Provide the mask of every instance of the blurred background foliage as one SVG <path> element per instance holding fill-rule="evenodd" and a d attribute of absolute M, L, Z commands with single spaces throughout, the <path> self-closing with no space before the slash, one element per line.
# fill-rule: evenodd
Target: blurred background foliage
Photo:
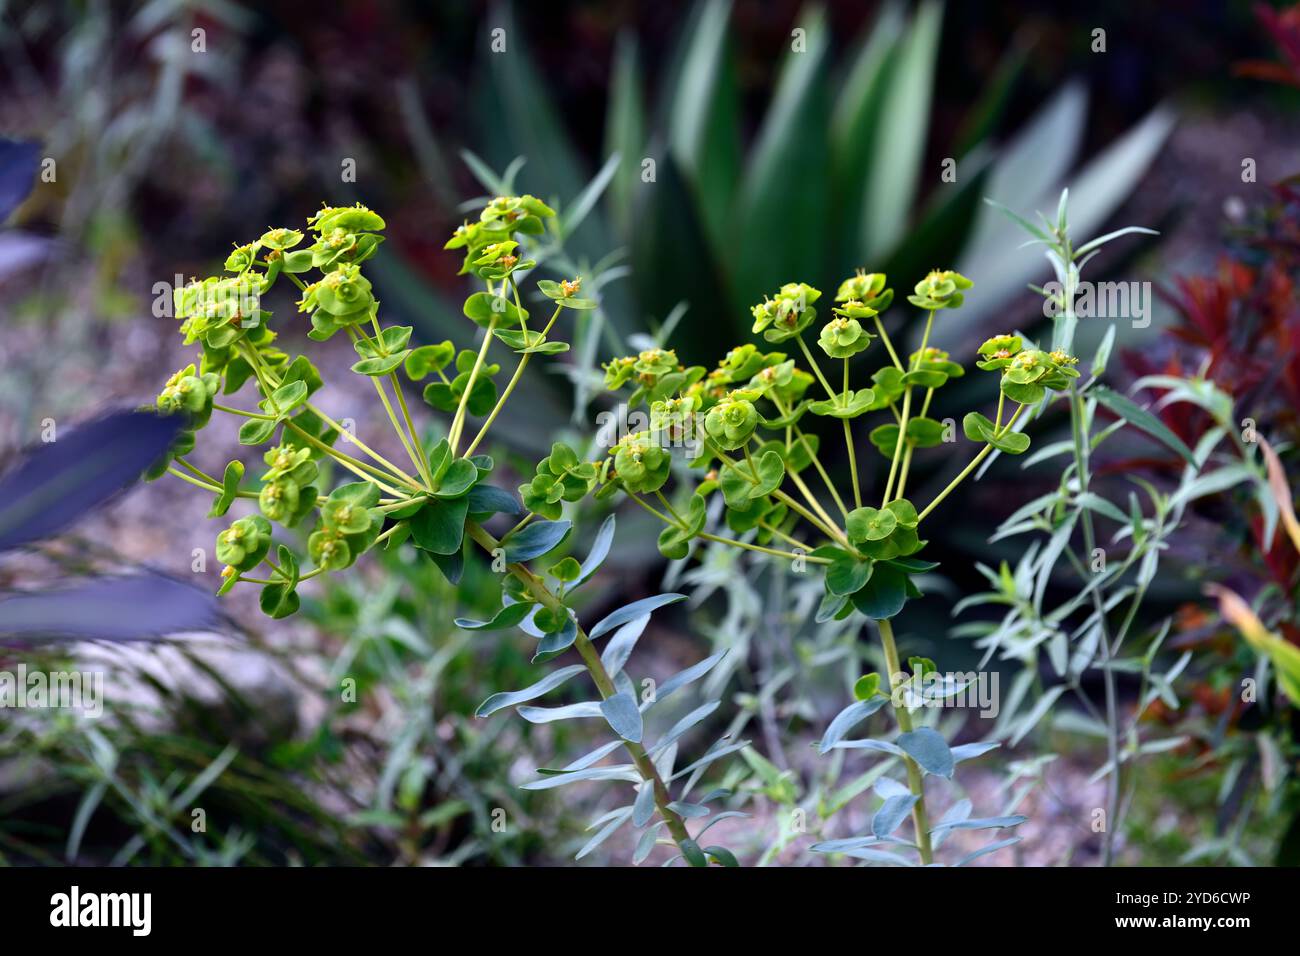
<path fill-rule="evenodd" d="M 859 266 L 906 286 L 932 267 L 953 266 L 976 280 L 960 328 L 940 340 L 957 357 L 1003 326 L 1043 334 L 1042 307 L 1025 286 L 1045 276 L 1044 260 L 984 198 L 1029 216 L 1070 186 L 1072 232 L 1089 239 L 1121 220 L 1161 229 L 1162 236 L 1114 242 L 1089 270 L 1091 279 L 1155 279 L 1168 293 L 1150 329 L 1119 324 L 1117 390 L 1143 375 L 1207 376 L 1267 431 L 1288 464 L 1294 460 L 1296 197 L 1284 187 L 1297 113 L 1294 22 L 1235 3 L 1132 4 L 786 2 L 434 4 L 388 0 L 329 9 L 295 0 L 246 5 L 227 0 L 0 2 L 0 133 L 7 139 L 0 193 L 38 158 L 56 162 L 0 231 L 0 450 L 36 441 L 43 419 L 84 419 L 100 406 L 148 400 L 160 369 L 182 365 L 171 321 L 154 312 L 159 283 L 212 271 L 228 240 L 299 219 L 321 202 L 364 201 L 388 217 L 390 241 L 372 269 L 385 312 L 429 343 L 465 333 L 456 260 L 441 245 L 479 194 L 534 191 L 562 212 L 539 268 L 550 277 L 582 273 L 602 304 L 570 332 L 572 361 L 526 380 L 495 452 L 524 471 L 556 439 L 591 441 L 602 360 L 658 341 L 705 365 L 750 336 L 748 306 L 783 282 L 801 278 L 826 291 Z M 581 813 L 512 785 L 532 763 L 538 729 L 472 720 L 482 690 L 526 683 L 520 647 L 470 638 L 449 624 L 455 613 L 492 601 L 487 581 L 450 593 L 430 570 L 384 554 L 350 582 L 325 580 L 297 624 L 269 629 L 234 607 L 236 640 L 172 648 L 206 691 L 160 678 L 149 652 L 99 648 L 128 693 L 107 722 L 0 719 L 0 855 L 18 861 L 265 863 L 511 863 L 566 860 L 583 841 Z M 1196 648 L 1181 712 L 1146 715 L 1191 730 L 1190 748 L 1144 765 L 1174 803 L 1135 810 L 1128 859 L 1263 861 L 1295 812 L 1285 782 L 1295 762 L 1293 712 L 1235 708 L 1231 688 L 1255 658 L 1198 597 L 1206 555 L 1293 643 L 1296 555 L 1263 531 L 1261 504 L 1241 488 L 1199 500 L 1150 599 L 1153 620 L 1181 609 L 1173 649 Z M 736 734 L 755 724 L 738 788 L 760 820 L 748 858 L 792 862 L 802 843 L 787 827 L 791 807 L 836 811 L 871 785 L 870 773 L 809 760 L 804 752 L 859 672 L 865 651 L 854 632 L 810 626 L 811 598 L 786 576 L 710 551 L 700 568 L 667 567 L 627 514 L 608 587 L 625 595 L 669 581 L 692 592 L 691 610 L 654 637 L 666 673 L 701 641 L 740 650 L 711 680 L 733 683 Z M 83 534 L 0 563 L 5 588 L 147 560 L 181 574 L 210 529 L 183 493 L 155 486 L 109 511 Z M 985 543 L 1014 505 L 1048 489 L 1001 460 L 948 506 L 957 515 L 938 588 L 954 600 L 985 583 L 965 563 L 1017 558 L 1015 542 Z M 947 641 L 949 600 L 905 621 L 914 650 L 963 668 L 965 643 Z M 1029 862 L 1088 861 L 1096 847 L 1070 823 L 1038 833 Z M 1130 449 L 1096 466 L 1103 488 L 1138 470 L 1158 483 L 1174 480 L 1174 464 Z M 1025 763 L 1010 776 L 1039 781 L 1045 817 L 1069 817 L 1071 781 Z M 1160 403 L 1159 414 L 1190 445 L 1208 424 L 1194 403 Z M 913 466 L 920 496 L 953 470 L 939 454 Z M 184 809 L 201 793 L 219 827 L 194 835 Z M 62 650 L 0 654 L 0 662 L 64 659 Z M 1082 323 L 1078 353 L 1092 355 L 1104 330 Z M 1241 183 L 1241 156 L 1259 159 L 1258 185 Z M 357 699 L 339 703 L 340 674 L 357 680 Z M 339 176 L 344 159 L 356 160 L 356 183 Z M 499 806 L 512 822 L 503 835 L 492 826 Z"/>

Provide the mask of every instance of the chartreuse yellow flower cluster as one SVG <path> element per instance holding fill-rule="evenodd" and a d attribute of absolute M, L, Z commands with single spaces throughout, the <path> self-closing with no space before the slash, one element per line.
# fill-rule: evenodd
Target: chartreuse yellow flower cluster
<path fill-rule="evenodd" d="M 665 523 L 659 546 L 667 556 L 680 557 L 690 539 L 724 540 L 693 520 L 713 493 L 722 495 L 726 523 L 738 547 L 826 565 L 830 569 L 821 618 L 842 617 L 856 609 L 875 619 L 890 619 L 916 591 L 910 577 L 931 565 L 913 557 L 924 543 L 917 531 L 923 518 L 994 448 L 1015 455 L 1027 449 L 1030 439 L 1013 428 L 1024 407 L 1040 401 L 1047 389 L 1062 390 L 1076 374 L 1070 356 L 1022 349 L 1019 336 L 994 337 L 979 350 L 979 368 L 1003 371 L 995 419 L 971 411 L 963 421 L 965 435 L 982 447 L 950 487 L 920 511 L 904 495 L 913 452 L 943 443 L 945 427 L 929 414 L 938 389 L 966 371 L 944 351 L 930 344 L 936 315 L 959 308 L 972 281 L 953 271 L 934 271 L 917 283 L 907 301 L 923 311 L 924 329 L 920 348 L 903 359 L 880 320 L 895 298 L 883 274 L 858 273 L 840 284 L 829 318 L 815 330 L 820 362 L 809 342 L 822 293 L 805 283 L 789 282 L 752 308 L 755 334 L 796 351 L 764 352 L 751 343 L 733 349 L 715 369 L 680 364 L 673 350 L 658 348 L 611 360 L 604 368 L 610 390 L 632 389 L 626 405 L 649 408 L 650 429 L 625 436 L 598 466 L 599 495 L 622 491 Z M 865 436 L 888 463 L 883 497 L 878 506 L 866 506 L 852 421 L 872 411 L 892 417 Z M 836 485 L 819 457 L 821 436 L 805 416 L 839 419 L 852 476 L 847 488 Z M 884 360 L 865 387 L 855 385 L 852 360 L 879 339 L 885 346 Z M 667 494 L 674 448 L 685 449 L 679 487 Z M 817 547 L 798 536 L 800 526 L 819 539 Z M 841 366 L 832 372 L 822 368 L 827 359 Z"/>
<path fill-rule="evenodd" d="M 446 246 L 465 250 L 462 271 L 485 285 L 465 301 L 465 316 L 488 332 L 478 347 L 458 350 L 451 341 L 413 346 L 411 326 L 386 326 L 364 264 L 378 252 L 386 222 L 365 206 L 323 207 L 301 229 L 274 228 L 229 253 L 224 274 L 193 281 L 174 291 L 175 311 L 185 343 L 199 346 L 198 360 L 170 377 L 155 403 L 161 413 L 186 415 L 187 430 L 147 477 L 170 473 L 214 494 L 211 517 L 224 516 L 239 498 L 255 502 L 258 513 L 239 518 L 218 536 L 216 553 L 225 566 L 221 592 L 245 581 L 262 586 L 262 608 L 278 618 L 298 609 L 297 585 L 314 575 L 347 568 L 376 543 L 392 547 L 407 539 L 428 553 L 449 577 L 459 577 L 459 557 L 467 525 L 494 513 L 524 513 L 510 495 L 486 484 L 495 463 L 477 450 L 533 354 L 558 354 L 569 346 L 547 337 L 562 309 L 591 309 L 596 302 L 581 295 L 581 278 L 538 282 L 540 294 L 554 302 L 554 314 L 543 329 L 530 329 L 515 275 L 533 266 L 521 240 L 541 234 L 555 211 L 530 195 L 492 199 L 476 221 L 459 227 Z M 343 427 L 312 401 L 324 380 L 308 356 L 285 353 L 261 303 L 279 280 L 296 287 L 298 312 L 307 315 L 307 337 L 320 342 L 345 334 L 358 355 L 351 371 L 369 379 L 410 460 L 405 466 L 392 462 L 353 434 L 340 443 Z M 250 488 L 242 459 L 231 460 L 220 477 L 205 473 L 189 459 L 197 435 L 216 411 L 240 419 L 239 443 L 264 449 L 264 469 Z M 556 514 L 557 503 L 585 493 L 595 467 L 555 457 L 541 465 L 527 497 L 536 514 Z M 415 426 L 406 392 L 417 382 L 427 405 L 451 415 L 447 437 L 431 444 Z M 516 357 L 515 373 L 502 392 L 494 381 L 503 366 L 487 359 L 492 342 L 504 343 Z M 275 523 L 286 529 L 304 528 L 305 548 L 271 541 Z M 248 390 L 254 391 L 254 408 L 220 401 Z M 466 433 L 471 417 L 483 420 L 472 438 Z M 340 471 L 355 480 L 337 484 Z"/>
<path fill-rule="evenodd" d="M 946 488 L 921 508 L 905 496 L 914 453 L 956 439 L 930 412 L 938 391 L 966 370 L 933 343 L 936 318 L 960 308 L 973 282 L 955 271 L 933 271 L 916 283 L 906 300 L 922 312 L 921 346 L 904 357 L 896 348 L 881 318 L 895 298 L 883 274 L 859 272 L 840 283 L 830 317 L 814 330 L 821 292 L 805 283 L 789 282 L 752 308 L 754 333 L 786 350 L 765 352 L 751 343 L 735 348 L 713 369 L 683 366 L 671 350 L 653 349 L 606 364 L 606 386 L 613 390 L 631 389 L 628 407 L 648 406 L 650 429 L 624 437 L 598 465 L 598 497 L 621 492 L 664 523 L 658 546 L 666 557 L 683 558 L 696 538 L 822 568 L 825 592 L 816 620 L 842 619 L 855 612 L 877 621 L 890 674 L 866 674 L 858 684 L 862 700 L 854 712 L 859 720 L 893 692 L 900 666 L 890 621 L 919 590 L 913 577 L 937 566 L 921 557 L 924 519 L 994 450 L 1020 455 L 1031 441 L 1015 427 L 1025 409 L 1042 401 L 1048 390 L 1063 391 L 1078 374 L 1072 356 L 1024 348 L 1020 336 L 998 335 L 979 348 L 977 367 L 1001 373 L 994 418 L 973 410 L 963 417 L 963 432 L 978 449 Z M 873 411 L 886 417 L 864 439 L 880 454 L 883 493 L 877 505 L 863 503 L 868 476 L 861 473 L 853 421 Z M 835 481 L 820 457 L 823 429 L 813 424 L 818 418 L 838 419 L 850 471 L 847 487 Z M 932 859 L 919 761 L 904 749 L 921 860 Z M 866 383 L 859 380 L 861 358 L 878 339 L 885 347 Z M 726 529 L 708 528 L 709 499 L 720 494 Z M 915 743 L 910 715 L 905 708 L 896 710 L 902 739 Z"/>

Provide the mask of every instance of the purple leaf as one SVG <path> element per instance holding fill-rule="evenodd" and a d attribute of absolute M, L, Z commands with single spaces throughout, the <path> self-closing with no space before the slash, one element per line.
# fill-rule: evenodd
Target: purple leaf
<path fill-rule="evenodd" d="M 0 479 L 0 552 L 56 534 L 136 481 L 144 470 L 166 452 L 185 422 L 181 416 L 161 417 L 151 412 L 128 411 L 113 413 L 101 419 L 82 425 L 33 450 L 27 457 Z"/>
<path fill-rule="evenodd" d="M 177 632 L 211 630 L 223 621 L 215 597 L 203 589 L 153 571 L 136 575 L 90 578 L 62 587 L 42 591 L 16 592 L 0 598 L 0 644 L 48 640 L 90 640 L 129 641 L 157 639 Z"/>
<path fill-rule="evenodd" d="M 31 191 L 39 162 L 39 144 L 35 142 L 21 142 L 0 138 L 0 222 L 4 221 L 24 201 Z"/>

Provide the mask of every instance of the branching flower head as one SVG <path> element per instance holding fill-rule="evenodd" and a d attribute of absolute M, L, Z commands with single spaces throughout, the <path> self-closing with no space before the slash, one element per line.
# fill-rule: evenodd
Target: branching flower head
<path fill-rule="evenodd" d="M 444 247 L 448 249 L 464 248 L 467 252 L 460 274 L 472 274 L 484 279 L 502 279 L 519 269 L 530 268 L 535 262 L 520 256 L 516 235 L 533 236 L 542 234 L 545 230 L 542 220 L 556 216 L 554 210 L 533 196 L 499 196 L 490 201 L 481 212 L 478 222 L 466 222 L 457 228 Z"/>

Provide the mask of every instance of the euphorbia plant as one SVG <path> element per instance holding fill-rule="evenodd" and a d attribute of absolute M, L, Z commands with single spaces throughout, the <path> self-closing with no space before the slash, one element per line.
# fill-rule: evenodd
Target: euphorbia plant
<path fill-rule="evenodd" d="M 537 639 L 537 663 L 577 650 L 581 663 L 560 668 L 524 690 L 492 694 L 478 711 L 483 716 L 512 705 L 530 722 L 603 717 L 618 738 L 526 786 L 541 789 L 581 780 L 623 780 L 637 785 L 636 799 L 598 819 L 586 853 L 628 821 L 643 830 L 636 858 L 645 858 L 663 828 L 687 862 L 735 864 L 727 849 L 696 843 L 720 790 L 694 803 L 685 800 L 705 767 L 748 742 L 720 740 L 687 768 L 674 768 L 679 738 L 718 708 L 716 700 L 697 707 L 648 744 L 645 717 L 657 703 L 709 672 L 722 653 L 688 668 L 639 699 L 624 666 L 653 611 L 682 597 L 662 594 L 627 605 L 585 630 L 570 603 L 608 554 L 614 534 L 612 516 L 600 529 L 589 557 L 531 565 L 560 548 L 571 533 L 563 503 L 622 493 L 665 523 L 658 545 L 666 557 L 683 558 L 696 537 L 812 566 L 825 574 L 822 621 L 859 613 L 877 622 L 889 673 L 858 681 L 860 700 L 835 720 L 821 746 L 866 746 L 902 757 L 909 790 L 886 795 L 894 826 L 911 810 L 921 861 L 933 858 L 921 775 L 950 775 L 952 763 L 974 751 L 948 747 L 934 731 L 913 727 L 909 706 L 897 707 L 898 743 L 841 740 L 850 726 L 904 693 L 891 620 L 919 590 L 912 578 L 936 566 L 920 558 L 922 522 L 993 448 L 1018 455 L 1030 441 L 1013 429 L 1023 409 L 1076 376 L 1070 356 L 1026 348 L 1015 336 L 999 336 L 981 346 L 979 367 L 999 374 L 1001 386 L 993 418 L 972 410 L 962 424 L 979 451 L 947 488 L 919 510 L 904 494 L 913 453 L 955 437 L 928 413 L 938 389 L 964 369 L 930 342 L 935 325 L 960 306 L 971 281 L 954 272 L 934 272 L 917 282 L 908 300 L 925 316 L 921 347 L 903 360 L 880 319 L 894 298 L 883 275 L 860 273 L 841 283 L 830 318 L 815 334 L 821 362 L 807 342 L 821 292 L 803 283 L 789 283 L 754 308 L 754 331 L 772 346 L 796 347 L 807 368 L 786 352 L 739 345 L 713 370 L 683 367 L 671 350 L 656 348 L 607 364 L 607 385 L 633 389 L 630 405 L 648 405 L 650 425 L 590 461 L 558 442 L 515 495 L 489 482 L 496 464 L 479 451 L 533 356 L 568 349 L 549 336 L 565 309 L 591 309 L 579 277 L 535 283 L 554 309 L 541 329 L 530 324 L 519 281 L 534 265 L 527 244 L 547 230 L 554 211 L 531 196 L 503 196 L 457 230 L 446 246 L 464 251 L 463 272 L 484 284 L 464 302 L 464 315 L 484 330 L 479 345 L 459 351 L 452 342 L 410 347 L 411 327 L 386 326 L 362 265 L 378 251 L 385 221 L 364 206 L 321 209 L 302 230 L 276 228 L 229 254 L 224 275 L 191 282 L 174 296 L 186 343 L 199 346 L 198 362 L 173 375 L 157 401 L 160 410 L 188 416 L 188 429 L 153 475 L 168 472 L 215 495 L 211 515 L 223 516 L 242 498 L 257 506 L 218 535 L 224 593 L 242 582 L 259 586 L 262 610 L 277 618 L 297 611 L 299 582 L 352 566 L 367 549 L 412 544 L 457 584 L 472 542 L 505 574 L 501 608 L 489 621 L 457 621 L 466 629 L 520 628 Z M 283 352 L 261 299 L 282 276 L 297 288 L 313 341 L 346 334 L 359 356 L 351 371 L 368 378 L 410 462 L 399 466 L 354 434 L 345 435 L 356 454 L 338 448 L 344 428 L 312 402 L 324 382 L 309 357 Z M 240 418 L 240 444 L 260 448 L 266 469 L 246 486 L 244 462 L 233 459 L 218 479 L 188 460 L 197 433 L 216 411 Z M 893 418 L 867 436 L 889 465 L 879 505 L 866 505 L 852 421 L 866 413 L 887 411 Z M 840 419 L 852 475 L 848 489 L 838 488 L 818 456 L 819 438 L 800 427 L 808 415 Z M 422 398 L 449 417 L 445 437 L 429 442 L 414 422 L 404 389 L 431 377 Z M 599 699 L 549 709 L 528 704 L 585 670 Z M 865 387 L 853 387 L 852 361 L 880 337 L 889 359 Z M 515 354 L 515 369 L 499 391 L 500 364 L 488 359 L 494 342 Z M 276 525 L 307 532 L 305 553 L 277 538 Z M 721 496 L 727 528 L 708 529 L 711 496 Z M 518 520 L 499 538 L 483 525 L 498 514 Z M 820 481 L 833 503 L 828 507 L 809 485 Z M 603 763 L 621 745 L 630 762 Z M 251 390 L 257 407 L 228 398 Z M 929 662 L 911 659 L 918 680 Z M 671 784 L 689 776 L 674 800 Z M 609 634 L 603 654 L 593 643 Z"/>
<path fill-rule="evenodd" d="M 490 201 L 477 220 L 460 226 L 446 246 L 464 250 L 463 272 L 484 284 L 464 302 L 464 315 L 485 331 L 477 347 L 458 351 L 452 342 L 410 347 L 411 327 L 386 326 L 362 265 L 377 252 L 385 222 L 365 207 L 322 208 L 302 230 L 277 228 L 234 250 L 225 262 L 226 275 L 193 281 L 174 294 L 185 342 L 199 347 L 198 361 L 173 375 L 155 403 L 161 412 L 187 415 L 187 429 L 149 476 L 169 473 L 215 495 L 211 516 L 225 516 L 240 499 L 257 506 L 217 536 L 216 553 L 224 565 L 220 594 L 242 583 L 258 586 L 262 611 L 279 619 L 299 609 L 298 584 L 317 575 L 345 570 L 371 548 L 411 545 L 430 558 L 453 584 L 461 580 L 467 551 L 478 545 L 505 574 L 501 609 L 488 621 L 457 620 L 458 626 L 476 631 L 519 627 L 538 639 L 537 663 L 575 649 L 582 663 L 560 668 L 524 690 L 492 694 L 477 711 L 481 717 L 514 705 L 532 723 L 593 716 L 609 723 L 617 739 L 525 786 L 540 790 L 580 780 L 623 780 L 637 785 L 633 802 L 597 820 L 600 828 L 580 857 L 629 821 L 644 830 L 637 856 L 648 854 L 662 828 L 691 865 L 737 862 L 725 847 L 697 845 L 686 824 L 712 815 L 708 804 L 726 794 L 714 792 L 693 803 L 686 799 L 704 767 L 747 743 L 725 741 L 674 774 L 678 739 L 717 707 L 716 701 L 696 709 L 648 743 L 645 734 L 651 710 L 716 665 L 717 654 L 671 677 L 639 701 L 624 667 L 652 611 L 683 596 L 657 595 L 616 610 L 587 630 L 569 604 L 609 553 L 615 525 L 607 518 L 584 562 L 568 557 L 535 568 L 529 564 L 559 549 L 570 535 L 571 523 L 561 519 L 561 502 L 581 499 L 596 485 L 596 466 L 558 444 L 521 491 L 528 507 L 490 480 L 496 464 L 479 450 L 533 356 L 555 354 L 569 347 L 549 336 L 564 309 L 591 309 L 579 277 L 536 283 L 542 298 L 554 305 L 543 327 L 530 326 L 518 279 L 533 266 L 526 243 L 546 232 L 554 210 L 531 196 L 502 196 Z M 300 311 L 310 316 L 309 338 L 320 342 L 344 333 L 359 355 L 351 371 L 369 379 L 410 462 L 397 464 L 345 429 L 312 401 L 324 381 L 310 358 L 282 351 L 261 300 L 282 279 L 298 288 Z M 260 449 L 265 467 L 246 485 L 244 461 L 232 460 L 218 479 L 189 459 L 196 435 L 216 412 L 240 418 L 239 443 Z M 445 437 L 431 443 L 415 425 L 405 389 L 432 376 L 423 389 L 424 402 L 449 416 Z M 599 698 L 553 709 L 527 705 L 586 671 Z M 494 381 L 502 367 L 488 357 L 494 342 L 514 353 L 515 368 L 501 390 Z M 276 525 L 307 532 L 305 552 L 278 538 Z M 497 514 L 517 520 L 500 538 L 483 526 Z M 601 762 L 622 745 L 630 762 L 610 765 Z M 691 775 L 673 799 L 672 780 Z M 252 392 L 255 408 L 235 396 Z M 609 635 L 603 654 L 592 642 Z"/>
<path fill-rule="evenodd" d="M 885 862 L 904 862 L 881 845 L 914 847 L 924 865 L 933 861 L 933 838 L 950 830 L 1015 826 L 1022 817 L 952 818 L 932 827 L 925 806 L 924 773 L 951 776 L 956 762 L 989 750 L 992 745 L 949 746 L 935 730 L 913 725 L 913 709 L 936 698 L 925 686 L 932 661 L 909 658 L 910 673 L 903 672 L 891 622 L 910 598 L 921 596 L 913 577 L 937 567 L 920 556 L 925 518 L 995 449 L 1015 455 L 1029 448 L 1030 438 L 1014 429 L 1023 411 L 1078 377 L 1073 356 L 1026 347 L 1018 335 L 998 335 L 980 346 L 977 367 L 1000 376 L 994 417 L 972 410 L 962 419 L 965 436 L 980 447 L 946 487 L 921 508 L 904 496 L 914 452 L 955 440 L 947 425 L 929 416 L 936 393 L 965 370 L 931 342 L 938 324 L 961 305 L 972 281 L 953 271 L 934 271 L 916 283 L 907 301 L 921 311 L 924 331 L 919 349 L 904 358 L 897 351 L 880 316 L 894 300 L 884 275 L 859 273 L 840 284 L 830 318 L 815 333 L 820 360 L 804 335 L 812 333 L 821 292 L 803 283 L 788 283 L 753 308 L 755 334 L 787 350 L 764 352 L 751 343 L 734 348 L 714 370 L 680 365 L 671 351 L 655 349 L 611 361 L 605 368 L 610 389 L 632 388 L 628 407 L 649 406 L 649 429 L 626 435 L 600 465 L 600 495 L 621 491 L 664 523 L 658 546 L 667 558 L 684 558 L 694 537 L 821 569 L 825 594 L 816 618 L 821 622 L 858 613 L 876 622 L 888 672 L 864 675 L 854 690 L 859 700 L 837 716 L 820 743 L 823 752 L 837 746 L 873 750 L 902 758 L 908 785 L 886 779 L 876 786 L 885 802 L 873 820 L 873 836 L 818 844 L 815 848 Z M 879 504 L 866 505 L 852 421 L 873 411 L 893 417 L 866 436 L 888 464 Z M 819 458 L 819 437 L 803 430 L 806 415 L 840 419 L 851 473 L 848 488 L 838 487 Z M 894 703 L 899 733 L 895 741 L 842 739 L 848 730 L 888 703 Z M 855 387 L 852 361 L 879 337 L 887 357 L 865 387 Z M 721 495 L 730 537 L 707 531 L 708 498 Z M 686 447 L 689 463 L 672 489 L 669 448 Z M 892 835 L 910 810 L 915 830 L 912 842 Z M 810 487 L 820 482 L 829 502 Z"/>

